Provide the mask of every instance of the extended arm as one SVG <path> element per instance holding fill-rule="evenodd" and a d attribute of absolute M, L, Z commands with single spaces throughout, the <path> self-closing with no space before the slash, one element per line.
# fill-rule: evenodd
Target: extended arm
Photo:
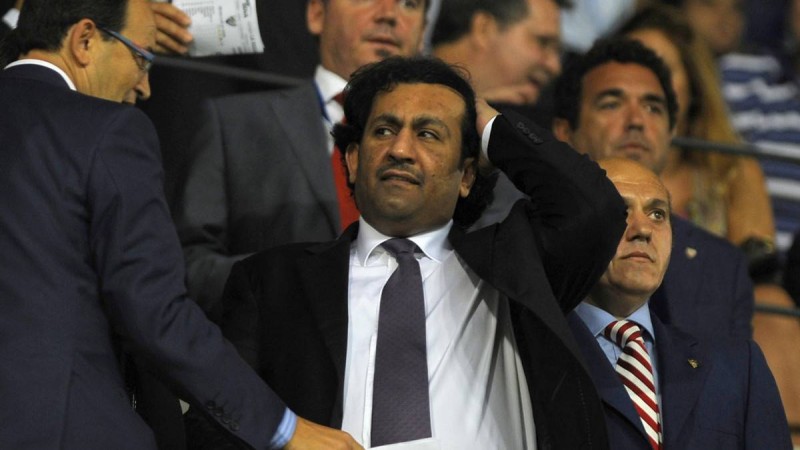
<path fill-rule="evenodd" d="M 494 121 L 488 148 L 488 155 L 493 164 L 505 173 L 518 189 L 531 199 L 524 203 L 517 203 L 516 209 L 522 204 L 539 248 L 550 285 L 565 311 L 571 309 L 580 302 L 605 269 L 615 250 L 625 226 L 625 207 L 615 188 L 597 165 L 562 142 L 555 140 L 550 132 L 511 112 L 505 112 Z"/>
<path fill-rule="evenodd" d="M 90 244 L 106 310 L 119 334 L 125 338 L 136 352 L 146 358 L 180 389 L 182 397 L 209 414 L 219 426 L 255 448 L 266 448 L 286 409 L 284 404 L 253 372 L 197 306 L 185 296 L 183 259 L 161 189 L 162 175 L 156 137 L 152 126 L 142 114 L 133 108 L 124 110 L 105 125 L 108 130 L 98 144 L 89 181 L 90 227 Z"/>

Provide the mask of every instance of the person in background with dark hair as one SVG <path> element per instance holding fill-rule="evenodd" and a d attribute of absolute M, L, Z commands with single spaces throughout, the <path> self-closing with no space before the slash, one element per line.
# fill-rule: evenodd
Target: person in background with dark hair
<path fill-rule="evenodd" d="M 0 71 L 0 202 L 6 209 L 0 216 L 0 386 L 0 449 L 154 449 L 156 444 L 151 430 L 136 414 L 119 364 L 119 346 L 144 359 L 198 410 L 205 412 L 232 442 L 260 449 L 285 448 L 361 448 L 348 435 L 298 419 L 247 365 L 185 293 L 182 257 L 162 192 L 158 143 L 151 124 L 141 112 L 125 104 L 150 95 L 147 72 L 154 58 L 149 50 L 156 44 L 156 25 L 147 0 L 26 0 L 17 26 L 4 42 L 4 55 L 17 60 Z"/>
<path fill-rule="evenodd" d="M 348 175 L 362 217 L 333 242 L 292 244 L 268 250 L 235 264 L 226 287 L 224 332 L 265 380 L 300 414 L 351 433 L 357 441 L 373 446 L 412 441 L 421 448 L 462 449 L 548 449 L 608 448 L 600 404 L 566 326 L 564 314 L 580 302 L 605 268 L 624 227 L 624 206 L 599 167 L 554 139 L 550 133 L 513 114 L 501 115 L 475 96 L 467 80 L 440 60 L 391 58 L 359 70 L 349 81 L 344 109 L 348 121 L 333 130 L 337 145 L 345 150 Z M 505 221 L 472 233 L 464 231 L 485 207 L 492 183 L 481 174 L 493 163 L 531 197 L 517 203 Z M 400 433 L 400 423 L 415 422 Z M 401 279 L 402 295 L 395 297 Z"/>
<path fill-rule="evenodd" d="M 633 158 L 658 174 L 665 166 L 676 122 L 677 103 L 668 68 L 657 55 L 637 41 L 617 38 L 598 42 L 589 53 L 576 59 L 556 82 L 555 135 L 595 160 L 613 156 Z M 748 265 L 742 253 L 731 244 L 678 217 L 671 217 L 674 249 L 665 280 L 650 300 L 650 306 L 663 322 L 677 326 L 702 339 L 712 340 L 722 337 L 751 338 L 754 303 L 752 283 L 747 272 Z"/>
<path fill-rule="evenodd" d="M 190 18 L 183 12 L 168 2 L 149 1 L 149 5 L 153 13 L 157 29 L 156 40 L 153 51 L 160 53 L 176 53 L 181 54 L 186 53 L 193 38 L 187 29 L 191 22 Z M 0 5 L 0 38 L 16 27 L 20 11 L 26 0 L 1 0 Z"/>
<path fill-rule="evenodd" d="M 630 450 L 679 449 L 683 450 L 792 449 L 787 424 L 776 385 L 759 347 L 751 340 L 721 340 L 715 344 L 695 337 L 676 327 L 665 325 L 650 311 L 648 301 L 663 279 L 670 257 L 672 244 L 670 195 L 655 173 L 626 157 L 600 160 L 600 164 L 628 206 L 627 228 L 606 271 L 586 299 L 569 317 L 569 322 L 603 400 L 611 448 Z M 587 73 L 586 78 L 601 78 L 614 67 L 606 64 Z"/>
<path fill-rule="evenodd" d="M 470 74 L 470 80 L 477 93 L 491 103 L 522 104 L 531 104 L 536 102 L 541 92 L 561 71 L 560 46 L 559 10 L 569 3 L 565 0 L 443 0 L 437 21 L 432 34 L 433 55 L 449 63 L 464 66 Z"/>

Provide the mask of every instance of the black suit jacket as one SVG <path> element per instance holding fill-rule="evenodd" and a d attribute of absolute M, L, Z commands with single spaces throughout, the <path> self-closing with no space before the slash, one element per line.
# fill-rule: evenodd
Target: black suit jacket
<path fill-rule="evenodd" d="M 0 203 L 5 211 L 0 217 L 0 413 L 0 449 L 147 449 L 155 446 L 151 431 L 134 412 L 127 397 L 112 334 L 121 336 L 124 344 L 173 382 L 187 400 L 213 415 L 216 424 L 254 447 L 266 447 L 286 408 L 221 337 L 221 333 L 185 295 L 182 254 L 162 192 L 158 143 L 150 121 L 135 108 L 72 92 L 57 72 L 40 66 L 24 65 L 0 71 Z"/>
<path fill-rule="evenodd" d="M 510 115 L 497 117 L 489 146 L 489 158 L 533 199 L 517 203 L 504 222 L 467 234 L 454 229 L 448 237 L 455 250 L 478 276 L 485 280 L 510 299 L 515 336 L 531 393 L 539 450 L 607 448 L 606 435 L 599 402 L 563 315 L 577 304 L 604 271 L 625 226 L 625 208 L 613 186 L 595 164 L 520 117 Z M 313 244 L 292 244 L 263 252 L 235 265 L 226 289 L 224 331 L 246 359 L 297 414 L 334 427 L 341 426 L 348 323 L 348 274 L 350 247 L 358 232 L 354 225 L 335 241 Z"/>
<path fill-rule="evenodd" d="M 776 385 L 760 349 L 753 341 L 745 339 L 728 339 L 712 343 L 698 339 L 676 328 L 665 325 L 651 312 L 655 338 L 663 430 L 663 448 L 668 449 L 693 450 L 765 449 L 786 450 L 792 449 L 786 419 Z M 583 352 L 603 402 L 612 449 L 652 450 L 631 400 L 614 369 L 592 335 L 577 314 L 573 313 L 568 318 L 570 326 Z"/>

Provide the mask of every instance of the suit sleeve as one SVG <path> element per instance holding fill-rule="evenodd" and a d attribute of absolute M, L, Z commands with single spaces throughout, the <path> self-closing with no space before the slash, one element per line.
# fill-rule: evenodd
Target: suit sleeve
<path fill-rule="evenodd" d="M 229 218 L 229 207 L 224 149 L 219 112 L 213 100 L 206 102 L 200 128 L 191 148 L 194 156 L 188 168 L 176 207 L 175 222 L 184 252 L 187 274 L 187 284 L 190 297 L 195 300 L 214 322 L 219 323 L 221 312 L 221 298 L 226 280 L 234 263 L 247 255 L 232 255 L 230 251 Z"/>
<path fill-rule="evenodd" d="M 517 188 L 531 199 L 518 202 L 515 208 L 523 206 L 543 260 L 545 271 L 554 293 L 564 311 L 570 310 L 580 302 L 605 270 L 615 251 L 626 225 L 626 208 L 615 188 L 597 164 L 577 152 L 568 145 L 555 139 L 549 131 L 537 126 L 516 113 L 505 112 L 495 120 L 489 143 L 488 154 L 490 161 L 507 175 Z"/>
<path fill-rule="evenodd" d="M 105 126 L 106 131 L 97 143 L 87 188 L 90 217 L 90 243 L 104 304 L 113 325 L 136 353 L 144 357 L 180 390 L 184 399 L 208 414 L 217 425 L 254 448 L 266 448 L 286 409 L 283 403 L 247 365 L 197 305 L 185 296 L 183 258 L 162 190 L 162 174 L 155 133 L 147 118 L 134 108 L 129 108 L 109 119 Z"/>
<path fill-rule="evenodd" d="M 749 344 L 750 356 L 750 373 L 749 388 L 747 398 L 745 426 L 745 449 L 750 450 L 764 449 L 791 450 L 792 445 L 786 417 L 775 381 L 763 355 L 758 345 L 751 340 Z"/>

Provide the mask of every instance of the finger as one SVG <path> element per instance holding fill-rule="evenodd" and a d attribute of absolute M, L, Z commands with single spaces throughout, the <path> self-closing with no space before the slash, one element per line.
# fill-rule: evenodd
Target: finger
<path fill-rule="evenodd" d="M 173 39 L 183 44 L 189 44 L 193 38 L 192 34 L 182 25 L 176 22 L 169 17 L 156 14 L 155 17 L 156 27 L 158 31 L 168 35 Z"/>
<path fill-rule="evenodd" d="M 151 2 L 150 4 L 153 12 L 157 15 L 163 16 L 182 27 L 187 29 L 191 24 L 191 18 L 180 9 L 169 3 L 165 3 Z"/>
<path fill-rule="evenodd" d="M 163 54 L 177 54 L 182 55 L 188 53 L 188 46 L 172 38 L 164 32 L 158 31 L 156 38 L 156 45 L 154 49 L 155 52 Z"/>

